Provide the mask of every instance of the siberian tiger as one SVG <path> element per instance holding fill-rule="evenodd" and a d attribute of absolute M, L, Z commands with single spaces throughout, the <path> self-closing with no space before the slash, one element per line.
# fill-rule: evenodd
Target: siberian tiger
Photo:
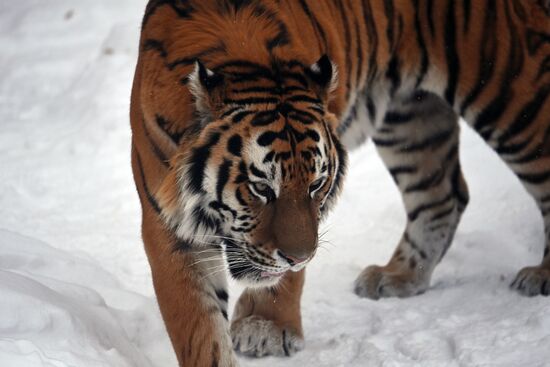
<path fill-rule="evenodd" d="M 161 312 L 181 366 L 236 366 L 233 350 L 258 356 L 270 354 L 290 355 L 304 346 L 299 305 L 306 263 L 316 254 L 318 223 L 333 205 L 341 187 L 346 165 L 346 151 L 371 137 L 400 190 L 409 219 L 402 237 L 388 265 L 367 267 L 355 281 L 355 292 L 362 297 L 412 296 L 427 290 L 432 272 L 448 248 L 469 198 L 458 157 L 459 116 L 463 117 L 508 164 L 538 204 L 544 218 L 546 242 L 542 264 L 521 270 L 511 286 L 527 296 L 550 293 L 550 3 L 542 0 L 239 0 L 151 0 L 146 7 L 131 101 L 132 167 L 142 207 L 142 233 Z M 233 277 L 249 286 L 239 299 L 230 325 L 227 314 L 226 266 Z"/>

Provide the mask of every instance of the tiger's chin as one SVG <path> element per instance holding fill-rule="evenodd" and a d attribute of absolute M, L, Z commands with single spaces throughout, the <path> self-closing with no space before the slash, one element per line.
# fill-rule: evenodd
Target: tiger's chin
<path fill-rule="evenodd" d="M 271 287 L 277 285 L 287 271 L 287 270 L 279 272 L 271 272 L 263 270 L 251 264 L 232 264 L 231 261 L 228 265 L 230 276 L 236 281 L 247 287 L 254 288 L 258 288 Z"/>

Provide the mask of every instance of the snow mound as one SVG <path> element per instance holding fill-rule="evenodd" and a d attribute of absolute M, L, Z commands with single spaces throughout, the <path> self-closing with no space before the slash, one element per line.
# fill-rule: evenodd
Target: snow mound
<path fill-rule="evenodd" d="M 3 366 L 152 366 L 140 346 L 143 336 L 138 334 L 142 331 L 156 329 L 150 325 L 150 317 L 146 314 L 156 307 L 149 298 L 124 290 L 115 278 L 93 261 L 54 248 L 45 243 L 8 231 L 0 230 L 0 293 L 3 297 L 0 306 L 0 360 Z M 112 299 L 112 305 L 106 299 Z"/>

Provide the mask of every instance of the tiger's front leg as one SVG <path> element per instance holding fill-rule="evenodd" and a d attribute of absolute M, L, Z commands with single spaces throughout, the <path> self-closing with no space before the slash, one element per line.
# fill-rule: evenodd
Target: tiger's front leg
<path fill-rule="evenodd" d="M 401 192 L 408 219 L 405 231 L 393 255 L 386 266 L 369 266 L 360 274 L 355 283 L 355 293 L 362 297 L 375 299 L 394 296 L 401 297 L 411 296 L 424 292 L 429 286 L 432 272 L 450 245 L 460 218 L 468 202 L 468 191 L 460 167 L 458 153 L 458 143 L 459 127 L 456 115 L 437 96 L 424 93 L 415 95 L 392 102 L 386 115 L 383 125 L 375 131 L 373 138 L 382 159 L 391 173 Z"/>
<path fill-rule="evenodd" d="M 260 357 L 268 355 L 290 356 L 299 350 L 303 349 L 304 345 L 300 308 L 300 301 L 304 280 L 305 269 L 298 272 L 287 272 L 278 285 L 268 288 L 247 288 L 242 294 L 237 302 L 231 324 L 231 336 L 235 350 L 244 354 Z"/>
<path fill-rule="evenodd" d="M 146 210 L 143 217 L 148 217 L 143 223 L 143 238 L 152 273 L 154 286 L 161 313 L 180 366 L 208 366 L 231 367 L 238 366 L 232 349 L 227 318 L 227 287 L 225 273 L 219 270 L 224 266 L 218 248 L 203 248 L 197 251 L 192 251 L 183 244 L 178 244 L 153 214 Z"/>

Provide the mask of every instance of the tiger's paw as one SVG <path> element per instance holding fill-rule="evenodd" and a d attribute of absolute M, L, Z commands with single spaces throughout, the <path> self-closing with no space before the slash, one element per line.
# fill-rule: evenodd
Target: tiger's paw
<path fill-rule="evenodd" d="M 233 347 L 236 351 L 249 356 L 261 357 L 270 355 L 279 356 L 290 356 L 304 348 L 304 339 L 292 330 L 287 328 L 279 328 L 273 321 L 264 319 L 257 316 L 250 316 L 232 323 L 231 328 L 231 334 Z"/>
<path fill-rule="evenodd" d="M 374 265 L 368 267 L 362 271 L 355 281 L 354 286 L 354 292 L 361 297 L 377 300 L 382 297 L 407 297 L 417 295 L 425 292 L 429 285 L 429 279 L 425 280 L 421 279 L 416 273 L 410 270 L 392 269 L 388 266 L 383 267 Z"/>
<path fill-rule="evenodd" d="M 546 296 L 550 295 L 550 269 L 537 266 L 535 267 L 527 267 L 522 269 L 517 275 L 515 279 L 511 284 L 511 288 L 518 290 L 522 295 L 529 296 L 533 296 L 542 295 Z"/>

